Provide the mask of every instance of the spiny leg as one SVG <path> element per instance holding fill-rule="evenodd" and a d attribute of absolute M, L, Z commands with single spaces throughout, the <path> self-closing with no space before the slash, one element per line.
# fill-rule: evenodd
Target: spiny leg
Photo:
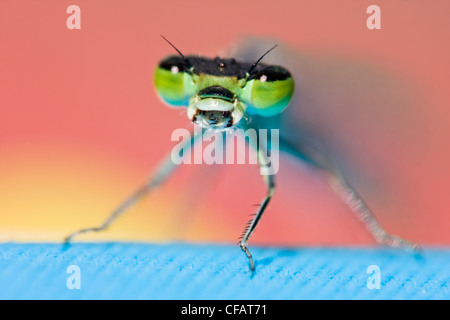
<path fill-rule="evenodd" d="M 120 216 L 128 209 L 132 206 L 142 197 L 155 188 L 161 185 L 170 175 L 178 165 L 172 161 L 171 155 L 168 155 L 162 162 L 150 179 L 129 197 L 119 206 L 112 213 L 100 226 L 82 229 L 75 232 L 66 237 L 64 241 L 65 244 L 70 243 L 73 239 L 81 234 L 92 232 L 98 232 L 106 229 Z M 183 151 L 189 149 L 202 134 L 201 132 L 194 135 L 191 133 L 191 139 L 187 139 L 184 145 L 181 146 Z"/>
<path fill-rule="evenodd" d="M 394 235 L 387 233 L 380 224 L 368 206 L 357 192 L 353 188 L 332 163 L 327 157 L 310 147 L 305 143 L 301 145 L 292 143 L 281 137 L 280 142 L 280 149 L 287 152 L 296 158 L 305 162 L 324 173 L 327 178 L 328 182 L 334 190 L 356 215 L 365 226 L 379 244 L 385 245 L 396 248 L 400 248 L 413 253 L 420 253 L 420 247 L 417 245 Z"/>
<path fill-rule="evenodd" d="M 343 177 L 338 171 L 327 171 L 326 176 L 327 174 L 328 181 L 334 190 L 356 215 L 370 232 L 378 243 L 384 245 L 395 248 L 399 248 L 411 252 L 416 253 L 420 253 L 420 247 L 417 245 L 398 236 L 387 233 L 380 224 L 370 209 L 361 197 Z"/>
<path fill-rule="evenodd" d="M 248 249 L 248 242 L 256 227 L 267 207 L 272 197 L 275 190 L 275 183 L 273 174 L 267 174 L 271 170 L 263 170 L 265 169 L 269 169 L 268 164 L 268 160 L 265 151 L 260 142 L 259 148 L 251 143 L 250 146 L 254 148 L 257 153 L 258 162 L 261 168 L 261 172 L 265 171 L 264 181 L 268 188 L 267 194 L 261 204 L 258 211 L 254 216 L 249 222 L 243 232 L 239 243 L 240 247 L 247 257 L 248 257 L 251 271 L 253 272 L 255 268 L 253 257 Z"/>

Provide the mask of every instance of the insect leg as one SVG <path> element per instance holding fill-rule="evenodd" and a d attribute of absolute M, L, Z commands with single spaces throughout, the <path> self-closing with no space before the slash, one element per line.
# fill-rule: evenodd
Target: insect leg
<path fill-rule="evenodd" d="M 254 271 L 255 267 L 253 258 L 247 246 L 250 238 L 256 227 L 267 207 L 274 193 L 275 189 L 275 180 L 273 174 L 269 174 L 267 175 L 263 175 L 264 181 L 268 189 L 267 193 L 264 199 L 260 205 L 259 209 L 255 216 L 249 222 L 241 236 L 239 244 L 243 252 L 245 253 L 249 260 L 250 266 L 251 271 Z M 250 146 L 254 148 L 257 153 L 258 162 L 261 168 L 261 170 L 268 169 L 268 161 L 265 150 L 266 150 L 260 143 L 259 148 L 255 145 L 250 142 Z"/>
<path fill-rule="evenodd" d="M 128 209 L 151 190 L 160 186 L 170 175 L 178 165 L 173 162 L 169 154 L 161 163 L 155 172 L 148 181 L 130 196 L 112 212 L 112 213 L 100 226 L 82 229 L 74 232 L 65 238 L 64 243 L 69 244 L 75 237 L 85 233 L 102 231 L 106 229 L 120 216 Z M 202 135 L 202 131 L 201 133 L 191 134 L 191 139 L 187 140 L 182 150 L 188 150 Z"/>
<path fill-rule="evenodd" d="M 388 234 L 380 224 L 371 210 L 361 197 L 336 168 L 325 156 L 312 149 L 305 146 L 302 149 L 284 139 L 280 139 L 280 148 L 297 158 L 302 160 L 324 173 L 328 182 L 333 189 L 350 208 L 373 236 L 376 241 L 380 244 L 403 249 L 407 251 L 416 253 L 420 252 L 420 247 L 395 235 Z"/>
<path fill-rule="evenodd" d="M 326 174 L 329 183 L 334 190 L 356 215 L 373 236 L 378 243 L 384 245 L 391 247 L 398 248 L 411 252 L 418 253 L 420 250 L 419 246 L 398 236 L 387 233 L 380 224 L 368 206 L 361 197 L 339 172 L 328 171 Z"/>

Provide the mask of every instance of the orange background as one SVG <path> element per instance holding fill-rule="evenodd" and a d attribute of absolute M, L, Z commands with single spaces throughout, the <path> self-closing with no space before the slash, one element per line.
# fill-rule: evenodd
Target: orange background
<path fill-rule="evenodd" d="M 449 2 L 444 0 L 429 4 L 425 1 L 223 1 L 219 4 L 211 1 L 7 1 L 0 4 L 0 239 L 23 241 L 60 241 L 65 234 L 80 228 L 100 224 L 117 205 L 142 183 L 163 156 L 171 150 L 170 135 L 174 129 L 189 127 L 188 120 L 182 111 L 165 107 L 158 99 L 153 88 L 153 71 L 159 60 L 174 51 L 159 36 L 163 34 L 185 53 L 213 56 L 230 46 L 241 36 L 254 35 L 273 37 L 303 52 L 337 54 L 379 65 L 406 80 L 408 92 L 421 121 L 414 123 L 416 135 L 411 137 L 408 152 L 382 157 L 392 175 L 379 188 L 389 187 L 389 198 L 367 189 L 363 195 L 387 230 L 422 244 L 450 244 L 449 110 Z M 183 166 L 163 187 L 120 219 L 105 233 L 85 237 L 79 239 L 176 240 L 236 242 L 256 203 L 262 199 L 265 189 L 257 168 L 248 166 L 192 166 Z M 319 176 L 299 168 L 292 162 L 282 160 L 276 195 L 250 243 L 299 245 L 358 244 L 373 243 L 371 237 Z M 366 8 L 372 4 L 380 5 L 382 14 L 381 30 L 368 30 Z M 76 3 L 81 9 L 81 30 L 68 30 L 66 7 Z"/>

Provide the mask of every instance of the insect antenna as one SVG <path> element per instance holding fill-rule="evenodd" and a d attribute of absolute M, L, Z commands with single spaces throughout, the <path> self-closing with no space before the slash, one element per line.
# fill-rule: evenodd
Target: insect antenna
<path fill-rule="evenodd" d="M 274 46 L 267 51 L 253 64 L 247 72 L 248 75 L 250 75 L 256 67 L 261 60 L 270 52 L 278 46 L 279 45 L 276 45 Z"/>
<path fill-rule="evenodd" d="M 192 72 L 193 67 L 192 65 L 186 57 L 182 54 L 180 50 L 175 47 L 171 42 L 162 35 L 160 35 L 167 43 L 175 49 L 182 58 L 186 67 L 189 71 L 190 72 Z"/>

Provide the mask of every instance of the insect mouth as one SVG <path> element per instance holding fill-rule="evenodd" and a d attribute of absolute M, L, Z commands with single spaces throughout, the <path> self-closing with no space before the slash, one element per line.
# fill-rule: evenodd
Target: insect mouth
<path fill-rule="evenodd" d="M 187 109 L 188 117 L 196 124 L 205 128 L 209 128 L 217 130 L 229 128 L 238 124 L 243 117 L 243 109 L 238 99 L 230 93 L 226 95 L 223 93 L 225 89 L 221 89 L 213 87 L 201 90 L 191 101 Z"/>
<path fill-rule="evenodd" d="M 193 122 L 202 127 L 207 127 L 219 129 L 220 128 L 228 128 L 234 125 L 234 121 L 233 123 L 232 111 L 204 110 L 197 109 L 192 119 Z"/>

